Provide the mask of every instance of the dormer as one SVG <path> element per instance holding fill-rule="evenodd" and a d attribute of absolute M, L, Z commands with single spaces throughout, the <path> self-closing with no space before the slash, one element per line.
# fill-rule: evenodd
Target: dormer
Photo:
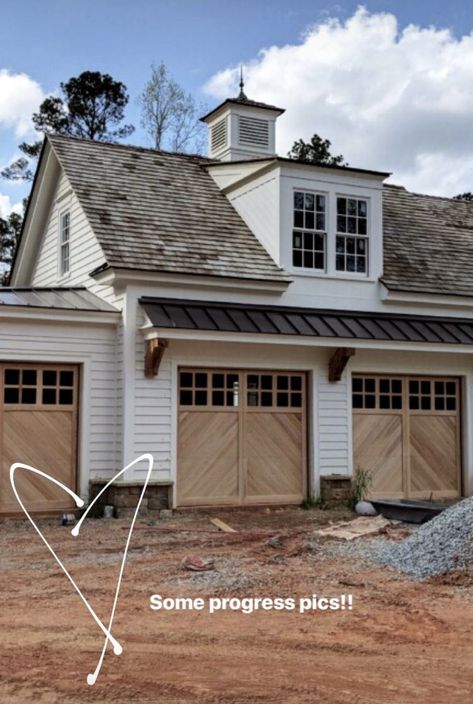
<path fill-rule="evenodd" d="M 235 98 L 228 98 L 200 120 L 207 124 L 209 129 L 208 152 L 210 157 L 223 161 L 233 161 L 255 159 L 275 156 L 275 127 L 276 119 L 285 111 L 275 106 L 251 100 L 246 96 L 243 90 L 243 81 L 240 81 L 240 94 Z"/>

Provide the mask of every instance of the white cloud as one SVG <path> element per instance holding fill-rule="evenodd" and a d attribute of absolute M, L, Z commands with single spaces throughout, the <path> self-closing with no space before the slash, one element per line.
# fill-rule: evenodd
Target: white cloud
<path fill-rule="evenodd" d="M 22 200 L 16 203 L 12 203 L 11 199 L 8 195 L 0 193 L 0 217 L 5 218 L 12 212 L 16 212 L 21 214 L 23 209 Z"/>
<path fill-rule="evenodd" d="M 31 117 L 33 112 L 37 110 L 45 96 L 39 84 L 26 74 L 22 73 L 12 73 L 5 69 L 0 69 L 0 127 L 13 129 L 17 137 L 22 138 L 32 132 L 32 126 Z"/>
<path fill-rule="evenodd" d="M 346 22 L 330 18 L 314 25 L 305 33 L 298 44 L 265 48 L 245 68 L 245 91 L 249 97 L 286 107 L 286 112 L 278 121 L 278 152 L 284 155 L 295 140 L 301 137 L 307 140 L 315 132 L 331 140 L 333 153 L 342 153 L 352 166 L 393 171 L 393 181 L 422 192 L 450 195 L 473 188 L 473 33 L 457 39 L 446 29 L 410 25 L 400 32 L 395 15 L 387 13 L 371 13 L 360 7 Z M 225 69 L 213 76 L 204 88 L 207 92 L 220 100 L 236 93 L 239 67 Z"/>

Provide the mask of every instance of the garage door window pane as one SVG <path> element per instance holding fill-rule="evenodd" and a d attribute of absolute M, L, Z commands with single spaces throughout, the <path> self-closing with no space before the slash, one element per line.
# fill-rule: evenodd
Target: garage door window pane
<path fill-rule="evenodd" d="M 192 405 L 192 399 L 193 395 L 191 390 L 181 390 L 180 393 L 180 404 L 183 405 Z"/>
<path fill-rule="evenodd" d="M 43 385 L 46 386 L 56 386 L 57 382 L 57 372 L 54 370 L 44 370 L 43 373 Z"/>
<path fill-rule="evenodd" d="M 214 390 L 212 393 L 212 405 L 215 406 L 224 406 L 225 404 L 225 393 L 223 390 L 219 391 Z"/>
<path fill-rule="evenodd" d="M 195 405 L 199 406 L 203 406 L 207 405 L 207 391 L 205 390 L 196 390 L 195 393 Z"/>
<path fill-rule="evenodd" d="M 213 374 L 212 377 L 212 382 L 213 388 L 218 389 L 223 389 L 225 380 L 224 374 L 223 374 L 217 373 L 219 374 Z"/>
<path fill-rule="evenodd" d="M 23 385 L 31 385 L 35 386 L 37 382 L 37 374 L 36 370 L 30 369 L 23 369 L 22 372 L 22 381 Z"/>
<path fill-rule="evenodd" d="M 19 388 L 10 388 L 6 387 L 4 390 L 4 404 L 15 404 L 19 403 Z"/>
<path fill-rule="evenodd" d="M 73 393 L 72 389 L 62 388 L 61 388 L 59 392 L 59 404 L 62 405 L 71 405 L 73 402 Z"/>
<path fill-rule="evenodd" d="M 46 405 L 55 405 L 57 401 L 56 400 L 56 388 L 43 388 L 42 395 L 42 403 Z"/>
<path fill-rule="evenodd" d="M 289 394 L 286 392 L 278 392 L 277 395 L 277 406 L 280 407 L 287 407 L 289 404 Z"/>
<path fill-rule="evenodd" d="M 36 404 L 36 387 L 22 387 L 21 402 L 23 404 Z"/>
<path fill-rule="evenodd" d="M 277 389 L 280 390 L 287 390 L 289 387 L 289 380 L 287 376 L 284 376 L 278 375 L 277 380 Z"/>
<path fill-rule="evenodd" d="M 261 397 L 261 405 L 265 407 L 268 407 L 272 406 L 272 393 L 270 392 L 262 392 Z"/>
<path fill-rule="evenodd" d="M 73 372 L 71 371 L 64 370 L 60 372 L 60 386 L 65 387 L 72 387 L 73 385 Z"/>
<path fill-rule="evenodd" d="M 204 390 L 207 386 L 207 374 L 205 373 L 196 373 L 195 376 L 195 386 L 198 388 L 204 388 Z"/>
<path fill-rule="evenodd" d="M 20 371 L 17 369 L 5 369 L 4 378 L 5 384 L 12 385 L 19 385 L 20 379 Z"/>
<path fill-rule="evenodd" d="M 431 410 L 431 400 L 430 396 L 422 396 L 421 399 L 421 410 Z"/>
<path fill-rule="evenodd" d="M 302 405 L 302 394 L 300 393 L 291 393 L 291 407 L 295 407 L 300 408 Z"/>
<path fill-rule="evenodd" d="M 193 374 L 191 373 L 185 372 L 181 372 L 180 377 L 180 386 L 183 387 L 189 388 L 193 386 Z"/>

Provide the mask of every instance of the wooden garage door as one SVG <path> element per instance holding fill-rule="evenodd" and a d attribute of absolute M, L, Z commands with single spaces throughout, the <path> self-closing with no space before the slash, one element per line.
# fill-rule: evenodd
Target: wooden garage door
<path fill-rule="evenodd" d="M 178 450 L 177 493 L 179 505 L 199 505 L 277 503 L 298 503 L 303 499 L 306 489 L 306 436 L 305 377 L 302 373 L 182 369 L 179 373 Z"/>
<path fill-rule="evenodd" d="M 370 493 L 371 498 L 401 498 L 434 499 L 459 497 L 461 490 L 460 401 L 459 379 L 455 378 L 388 376 L 353 376 L 352 385 L 354 463 L 355 471 L 360 467 L 371 472 L 373 481 Z"/>
<path fill-rule="evenodd" d="M 42 365 L 3 363 L 0 367 L 0 449 L 1 465 L 0 488 L 0 513 L 18 513 L 20 509 L 11 488 L 8 470 L 13 462 L 21 462 L 42 470 L 76 490 L 77 407 L 78 403 L 78 369 L 73 365 Z M 19 469 L 15 475 L 18 492 L 28 510 L 40 512 L 66 510 L 75 506 L 70 497 L 46 479 Z"/>

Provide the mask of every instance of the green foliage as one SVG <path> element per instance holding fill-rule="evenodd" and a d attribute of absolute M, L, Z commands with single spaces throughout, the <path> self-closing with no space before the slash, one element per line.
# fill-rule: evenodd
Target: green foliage
<path fill-rule="evenodd" d="M 344 159 L 343 155 L 333 156 L 330 151 L 331 143 L 328 139 L 322 139 L 318 134 L 314 134 L 309 142 L 305 142 L 302 138 L 293 143 L 292 149 L 288 152 L 288 157 L 295 160 L 318 164 L 333 166 L 346 166 L 347 164 Z"/>
<path fill-rule="evenodd" d="M 469 192 L 465 192 L 454 196 L 455 201 L 456 200 L 469 201 L 473 201 L 473 193 Z"/>
<path fill-rule="evenodd" d="M 5 286 L 8 280 L 9 270 L 22 225 L 22 216 L 13 212 L 6 218 L 0 218 L 0 285 Z"/>
<path fill-rule="evenodd" d="M 141 124 L 148 134 L 155 149 L 167 149 L 178 152 L 192 151 L 198 153 L 203 149 L 205 138 L 205 128 L 199 120 L 199 115 L 206 111 L 205 106 L 197 107 L 194 99 L 190 93 L 186 93 L 178 83 L 171 77 L 165 64 L 161 62 L 158 66 L 151 66 L 151 76 L 139 98 L 139 103 L 141 107 Z"/>
<path fill-rule="evenodd" d="M 32 115 L 33 123 L 37 131 L 43 134 L 50 133 L 60 134 L 101 141 L 115 141 L 129 136 L 134 130 L 133 125 L 121 125 L 124 118 L 124 111 L 129 99 L 125 85 L 113 79 L 110 75 L 97 72 L 85 71 L 78 76 L 70 78 L 67 82 L 60 84 L 61 97 L 50 96 L 41 103 L 38 111 Z M 1 174 L 5 179 L 32 181 L 35 163 L 41 150 L 42 141 L 36 141 L 30 144 L 24 142 L 18 146 L 24 155 L 4 169 Z"/>
<path fill-rule="evenodd" d="M 354 508 L 358 502 L 365 500 L 365 499 L 373 481 L 371 471 L 367 470 L 363 468 L 357 467 L 356 472 L 353 479 L 351 495 L 349 503 L 350 507 Z"/>

